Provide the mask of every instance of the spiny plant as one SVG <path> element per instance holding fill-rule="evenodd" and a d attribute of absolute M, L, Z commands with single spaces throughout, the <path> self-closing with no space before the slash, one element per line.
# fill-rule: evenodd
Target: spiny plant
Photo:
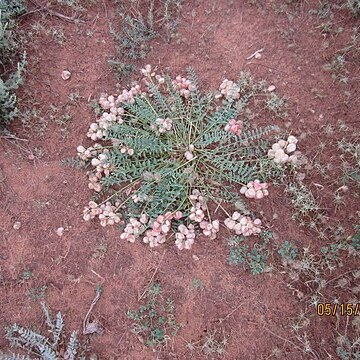
<path fill-rule="evenodd" d="M 228 346 L 229 342 L 229 337 L 223 334 L 223 336 L 222 337 L 216 334 L 216 330 L 208 335 L 207 335 L 201 348 L 202 348 L 203 353 L 207 355 L 214 355 L 223 356 L 227 353 L 226 352 L 225 348 Z"/>
<path fill-rule="evenodd" d="M 346 5 L 349 10 L 355 15 L 360 15 L 360 0 L 346 0 Z"/>
<path fill-rule="evenodd" d="M 321 218 L 321 208 L 310 189 L 302 182 L 293 182 L 286 185 L 285 192 L 289 194 L 291 199 L 291 203 L 293 204 L 295 211 L 293 218 L 297 218 L 305 221 L 310 224 L 310 227 L 316 227 Z"/>
<path fill-rule="evenodd" d="M 142 305 L 141 304 L 137 310 L 128 310 L 127 317 L 132 320 L 131 331 L 138 336 L 145 345 L 154 348 L 164 345 L 173 337 L 175 336 L 180 328 L 176 321 L 174 313 L 174 306 L 172 298 L 163 299 L 161 294 L 162 290 L 160 283 L 156 282 L 147 290 L 146 297 L 146 304 Z"/>
<path fill-rule="evenodd" d="M 360 190 L 360 149 L 359 138 L 357 137 L 351 140 L 343 139 L 338 142 L 338 148 L 342 153 L 340 157 L 342 161 L 343 169 L 343 180 L 344 184 L 348 184 L 350 182 L 354 182 Z"/>
<path fill-rule="evenodd" d="M 144 59 L 151 49 L 149 41 L 159 36 L 164 36 L 166 41 L 170 42 L 172 38 L 176 36 L 178 27 L 182 0 L 166 0 L 159 2 L 152 0 L 134 0 L 130 8 L 122 2 L 118 1 L 119 5 L 117 12 L 121 20 L 118 26 L 115 24 L 110 24 L 110 32 L 114 37 L 118 54 L 116 58 L 107 61 L 117 77 L 127 77 L 135 68 L 134 64 L 129 64 L 124 62 L 124 57 L 131 61 L 139 59 Z"/>
<path fill-rule="evenodd" d="M 41 303 L 42 309 L 44 313 L 46 323 L 52 336 L 51 338 L 42 335 L 31 329 L 23 327 L 17 324 L 13 325 L 7 329 L 5 337 L 13 348 L 20 348 L 28 352 L 29 354 L 24 356 L 18 354 L 4 355 L 2 359 L 6 360 L 31 359 L 30 354 L 37 356 L 38 359 L 47 360 L 55 360 L 66 359 L 70 360 L 81 359 L 85 359 L 85 354 L 87 350 L 84 346 L 79 343 L 77 331 L 72 331 L 70 338 L 66 341 L 64 333 L 64 320 L 61 312 L 58 312 L 55 319 L 53 320 L 45 303 Z"/>
<path fill-rule="evenodd" d="M 295 151 L 296 146 L 288 141 L 297 141 L 294 135 L 267 153 L 268 143 L 266 137 L 274 127 L 268 126 L 262 128 L 252 125 L 252 114 L 259 109 L 263 109 L 270 95 L 264 82 L 257 82 L 248 74 L 242 73 L 237 83 L 227 80 L 222 83 L 219 92 L 203 95 L 198 88 L 198 79 L 192 68 L 188 69 L 188 79 L 178 76 L 173 80 L 167 75 L 159 75 L 148 65 L 142 71 L 144 77 L 141 84 L 134 85 L 129 91 L 125 90 L 119 95 L 101 95 L 100 102 L 103 112 L 97 122 L 91 124 L 87 135 L 94 141 L 103 141 L 87 148 L 78 146 L 78 157 L 94 169 L 89 171 L 89 188 L 95 191 L 96 195 L 83 212 L 85 221 L 98 217 L 102 226 L 117 224 L 126 225 L 120 238 L 134 242 L 142 236 L 144 242 L 153 247 L 164 242 L 174 228 L 176 244 L 179 249 L 190 249 L 196 235 L 201 232 L 206 236 L 215 239 L 220 224 L 208 204 L 213 203 L 216 210 L 221 209 L 229 216 L 225 225 L 237 234 L 247 236 L 260 233 L 261 219 L 253 220 L 243 201 L 243 196 L 256 200 L 268 195 L 267 183 L 261 183 L 266 179 L 269 162 L 282 169 L 289 163 L 288 159 L 297 160 L 286 154 Z M 231 203 L 242 212 L 236 212 L 230 217 L 223 205 L 224 201 Z M 263 115 L 271 116 L 270 110 Z M 281 162 L 277 156 L 282 153 Z M 241 188 L 239 193 L 234 187 Z"/>
<path fill-rule="evenodd" d="M 119 53 L 131 59 L 143 59 L 150 49 L 148 42 L 162 33 L 161 29 L 165 29 L 166 39 L 169 42 L 175 36 L 177 27 L 179 22 L 179 18 L 182 0 L 166 0 L 156 4 L 154 0 L 134 0 L 130 11 L 126 6 L 121 3 L 117 12 L 121 19 L 119 28 L 119 32 L 115 30 L 114 26 L 110 24 L 110 31 L 117 42 Z"/>
<path fill-rule="evenodd" d="M 147 16 L 145 16 L 135 7 L 134 13 L 129 14 L 124 5 L 120 6 L 118 13 L 121 17 L 120 28 L 120 32 L 117 32 L 112 24 L 110 24 L 110 32 L 114 37 L 117 43 L 119 53 L 124 54 L 131 59 L 143 59 L 149 50 L 148 41 L 154 38 L 156 35 L 154 28 L 154 0 L 149 0 L 151 1 L 142 4 L 141 8 L 148 6 Z"/>

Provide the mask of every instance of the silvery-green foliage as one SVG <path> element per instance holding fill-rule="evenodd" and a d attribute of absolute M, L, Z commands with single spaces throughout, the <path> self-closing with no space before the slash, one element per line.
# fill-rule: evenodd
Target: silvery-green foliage
<path fill-rule="evenodd" d="M 212 95 L 202 94 L 198 89 L 198 78 L 192 69 L 188 69 L 188 78 L 196 89 L 186 100 L 176 90 L 169 76 L 165 76 L 166 82 L 163 89 L 150 85 L 151 97 L 136 96 L 134 103 L 124 103 L 124 122 L 113 124 L 107 131 L 107 139 L 118 140 L 124 146 L 134 150 L 134 154 L 130 156 L 122 154 L 117 146 L 111 148 L 108 156 L 113 169 L 109 175 L 104 177 L 101 182 L 104 190 L 124 186 L 128 183 L 140 182 L 136 193 L 142 198 L 151 200 L 136 204 L 129 200 L 127 204 L 130 215 L 144 213 L 153 218 L 168 211 L 173 212 L 177 210 L 188 211 L 191 204 L 187 200 L 192 188 L 200 188 L 203 195 L 216 202 L 220 202 L 225 198 L 234 202 L 242 199 L 231 191 L 232 186 L 239 186 L 261 176 L 262 162 L 266 160 L 267 141 L 262 138 L 270 132 L 272 127 L 252 127 L 250 122 L 245 123 L 241 136 L 226 131 L 225 127 L 230 120 L 242 116 L 244 109 L 249 107 L 255 96 L 262 92 L 262 87 L 250 78 L 246 84 L 240 77 L 241 98 L 236 101 L 227 100 L 220 104 L 216 103 Z M 165 119 L 174 119 L 172 131 L 158 135 L 152 126 L 158 118 Z M 189 147 L 194 147 L 194 159 L 187 161 L 183 155 Z"/>
<path fill-rule="evenodd" d="M 0 0 L 0 65 L 4 68 L 11 68 L 16 67 L 14 71 L 9 74 L 4 72 L 0 72 L 0 131 L 12 121 L 18 114 L 18 110 L 16 105 L 17 99 L 14 91 L 21 85 L 23 80 L 22 77 L 26 61 L 26 56 L 25 52 L 19 62 L 16 55 L 18 48 L 18 43 L 14 37 L 13 32 L 14 17 L 24 12 L 25 10 L 24 2 L 21 0 Z"/>
<path fill-rule="evenodd" d="M 17 324 L 14 324 L 6 330 L 6 338 L 10 343 L 11 347 L 23 349 L 29 353 L 29 355 L 24 356 L 15 354 L 7 355 L 0 354 L 0 359 L 8 360 L 23 359 L 35 359 L 34 357 L 30 357 L 30 354 L 35 355 L 37 359 L 46 360 L 59 360 L 65 358 L 68 360 L 85 359 L 82 355 L 79 355 L 79 350 L 80 346 L 77 335 L 77 331 L 72 332 L 69 340 L 66 342 L 64 331 L 64 321 L 61 312 L 58 312 L 55 319 L 52 319 L 48 309 L 44 303 L 41 303 L 42 309 L 44 313 L 46 323 L 52 336 L 51 338 L 46 337 L 31 329 L 23 327 Z M 64 355 L 61 354 L 65 351 Z"/>

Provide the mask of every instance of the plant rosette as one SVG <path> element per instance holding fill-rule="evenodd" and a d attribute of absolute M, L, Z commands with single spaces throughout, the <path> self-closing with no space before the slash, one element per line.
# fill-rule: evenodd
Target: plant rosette
<path fill-rule="evenodd" d="M 90 125 L 87 135 L 95 143 L 87 148 L 81 145 L 77 147 L 78 157 L 91 168 L 88 172 L 89 187 L 96 195 L 83 210 L 83 217 L 86 222 L 97 218 L 102 226 L 122 225 L 121 239 L 131 242 L 141 241 L 154 248 L 172 238 L 179 249 L 190 249 L 199 235 L 212 239 L 216 238 L 221 226 L 244 236 L 257 235 L 261 230 L 261 220 L 254 217 L 236 212 L 231 217 L 223 206 L 224 201 L 234 205 L 241 202 L 241 194 L 250 199 L 261 199 L 268 195 L 268 184 L 263 173 L 264 165 L 281 158 L 276 151 L 295 152 L 297 139 L 291 135 L 287 141 L 275 144 L 270 152 L 267 138 L 273 127 L 258 128 L 244 114 L 255 107 L 264 108 L 258 99 L 264 98 L 264 104 L 269 94 L 263 82 L 256 82 L 247 74 L 242 73 L 238 82 L 226 80 L 221 84 L 219 93 L 204 95 L 198 89 L 198 79 L 193 70 L 188 68 L 188 77 L 176 76 L 174 80 L 168 75 L 160 75 L 148 64 L 141 72 L 143 77 L 138 83 L 134 83 L 129 90 L 125 89 L 118 95 L 102 94 L 98 102 L 102 110 L 98 119 Z M 217 210 L 224 212 L 228 217 L 222 225 L 210 209 L 208 203 L 213 203 Z"/>

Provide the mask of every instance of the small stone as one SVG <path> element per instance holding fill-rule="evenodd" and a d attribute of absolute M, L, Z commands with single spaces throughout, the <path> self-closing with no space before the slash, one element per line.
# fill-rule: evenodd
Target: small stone
<path fill-rule="evenodd" d="M 71 72 L 67 70 L 64 70 L 61 75 L 62 79 L 64 80 L 68 80 L 71 76 Z"/>
<path fill-rule="evenodd" d="M 268 88 L 268 90 L 269 92 L 273 92 L 276 88 L 274 85 L 270 85 Z"/>
<path fill-rule="evenodd" d="M 13 229 L 18 230 L 21 228 L 21 222 L 18 221 L 13 224 Z"/>
<path fill-rule="evenodd" d="M 200 260 L 198 256 L 194 254 L 195 255 L 192 255 L 193 260 L 198 261 Z"/>
<path fill-rule="evenodd" d="M 56 234 L 61 237 L 63 235 L 64 229 L 63 227 L 59 227 L 56 231 Z"/>
<path fill-rule="evenodd" d="M 254 55 L 255 59 L 260 59 L 262 57 L 261 53 L 257 53 Z"/>

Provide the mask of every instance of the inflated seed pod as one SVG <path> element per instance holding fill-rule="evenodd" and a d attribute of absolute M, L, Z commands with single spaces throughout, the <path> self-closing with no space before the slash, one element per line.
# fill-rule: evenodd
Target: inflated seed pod
<path fill-rule="evenodd" d="M 292 152 L 296 150 L 296 144 L 294 143 L 289 143 L 286 148 L 286 150 L 288 153 Z"/>

